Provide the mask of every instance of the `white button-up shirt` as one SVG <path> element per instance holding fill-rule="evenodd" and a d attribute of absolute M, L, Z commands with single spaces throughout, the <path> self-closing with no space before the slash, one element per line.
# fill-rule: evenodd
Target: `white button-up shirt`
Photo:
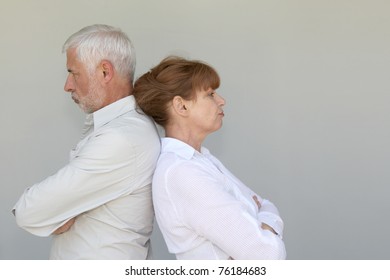
<path fill-rule="evenodd" d="M 204 147 L 198 152 L 190 146 L 176 139 L 163 137 L 161 154 L 156 169 L 153 180 L 153 200 L 157 221 L 170 252 L 176 255 L 177 259 L 285 259 L 286 253 L 284 244 L 282 240 L 283 222 L 279 215 L 277 208 L 269 201 L 262 198 L 247 187 L 230 172 Z M 277 234 L 261 228 L 261 223 L 266 223 L 274 229 Z M 261 204 L 260 210 L 252 196 L 256 196 Z"/>
<path fill-rule="evenodd" d="M 47 179 L 26 189 L 14 208 L 17 224 L 31 233 L 40 236 L 49 236 L 58 228 L 72 218 L 77 217 L 75 222 L 68 232 L 54 236 L 50 256 L 51 259 L 147 259 L 154 216 L 151 198 L 151 180 L 160 149 L 159 137 L 154 123 L 146 116 L 137 112 L 134 97 L 128 96 L 87 116 L 83 137 L 75 149 L 71 151 L 69 164 Z"/>

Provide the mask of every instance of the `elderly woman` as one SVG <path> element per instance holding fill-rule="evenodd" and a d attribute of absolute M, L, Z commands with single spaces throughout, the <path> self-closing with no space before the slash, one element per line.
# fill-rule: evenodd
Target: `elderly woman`
<path fill-rule="evenodd" d="M 199 61 L 192 61 L 177 57 L 168 57 L 137 80 L 135 84 L 134 95 L 139 107 L 164 128 L 166 137 L 162 138 L 162 149 L 152 183 L 153 199 L 157 221 L 169 250 L 179 259 L 284 259 L 286 255 L 284 244 L 282 240 L 283 224 L 277 209 L 271 202 L 260 197 L 238 179 L 215 157 L 201 144 L 207 136 L 221 127 L 224 114 L 223 108 L 225 101 L 216 91 L 220 83 L 219 76 L 213 68 Z"/>

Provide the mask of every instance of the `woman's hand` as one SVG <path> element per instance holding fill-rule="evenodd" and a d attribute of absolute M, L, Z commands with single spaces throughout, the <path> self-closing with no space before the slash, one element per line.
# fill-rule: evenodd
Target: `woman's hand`
<path fill-rule="evenodd" d="M 261 205 L 260 201 L 259 201 L 257 196 L 255 195 L 252 197 L 256 204 L 257 204 L 258 208 L 259 211 L 261 207 Z"/>
<path fill-rule="evenodd" d="M 270 226 L 264 223 L 263 224 L 262 222 L 261 227 L 264 230 L 268 230 L 277 235 L 277 234 L 274 229 Z M 257 204 L 259 211 L 261 207 L 261 204 L 256 195 L 255 195 L 252 197 L 255 202 Z"/>
<path fill-rule="evenodd" d="M 268 230 L 275 234 L 276 236 L 277 234 L 273 228 L 268 225 L 264 223 L 263 224 L 262 222 L 261 227 L 263 230 Z"/>

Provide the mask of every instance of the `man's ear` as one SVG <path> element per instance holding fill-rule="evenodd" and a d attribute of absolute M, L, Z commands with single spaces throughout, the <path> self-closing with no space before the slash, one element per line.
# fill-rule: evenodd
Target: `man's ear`
<path fill-rule="evenodd" d="M 110 61 L 106 60 L 103 60 L 100 64 L 99 70 L 101 74 L 101 76 L 104 82 L 108 82 L 109 81 L 113 78 L 114 72 L 114 68 Z"/>
<path fill-rule="evenodd" d="M 187 116 L 189 112 L 187 107 L 189 106 L 187 105 L 185 105 L 189 102 L 183 99 L 183 98 L 179 96 L 175 96 L 172 101 L 173 110 L 178 114 L 182 116 Z"/>

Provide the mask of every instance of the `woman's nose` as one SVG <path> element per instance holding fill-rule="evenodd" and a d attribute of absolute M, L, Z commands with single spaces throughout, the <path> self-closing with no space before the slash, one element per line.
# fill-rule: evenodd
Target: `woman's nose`
<path fill-rule="evenodd" d="M 218 103 L 220 106 L 224 106 L 226 102 L 224 98 L 220 95 L 219 94 L 217 95 L 219 100 L 218 99 Z"/>

